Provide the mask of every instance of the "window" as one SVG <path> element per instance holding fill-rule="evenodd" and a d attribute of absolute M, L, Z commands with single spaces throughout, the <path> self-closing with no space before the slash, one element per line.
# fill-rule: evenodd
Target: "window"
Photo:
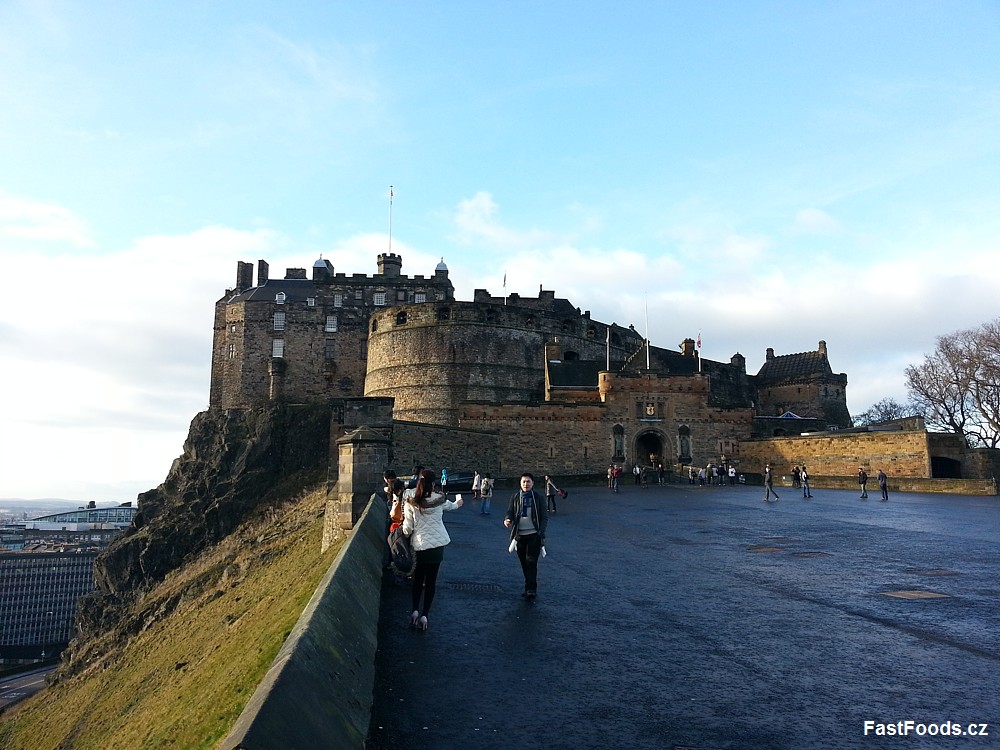
<path fill-rule="evenodd" d="M 333 339 L 325 339 L 324 356 L 326 360 L 331 360 L 336 358 L 336 341 Z"/>
<path fill-rule="evenodd" d="M 285 312 L 275 312 L 273 315 L 273 330 L 278 331 L 285 331 Z"/>
<path fill-rule="evenodd" d="M 334 307 L 343 307 L 343 295 L 338 293 L 334 295 Z"/>
<path fill-rule="evenodd" d="M 450 317 L 450 307 L 442 307 L 437 309 L 437 320 L 448 320 Z"/>
<path fill-rule="evenodd" d="M 237 329 L 237 325 L 233 324 L 231 326 L 231 333 L 236 333 Z"/>
<path fill-rule="evenodd" d="M 376 292 L 373 296 L 373 304 L 376 306 L 386 306 L 386 292 Z"/>
<path fill-rule="evenodd" d="M 283 358 L 284 354 L 284 339 L 272 339 L 272 358 Z"/>
<path fill-rule="evenodd" d="M 355 300 L 363 300 L 363 290 L 361 289 L 355 289 L 354 294 Z"/>
<path fill-rule="evenodd" d="M 229 344 L 228 351 L 228 359 L 232 359 L 236 358 L 236 344 Z"/>
<path fill-rule="evenodd" d="M 327 315 L 326 317 L 325 332 L 337 332 L 338 328 L 338 315 Z"/>
<path fill-rule="evenodd" d="M 396 316 L 396 324 L 401 325 L 406 324 L 407 320 L 407 316 L 405 311 L 399 311 Z"/>
<path fill-rule="evenodd" d="M 307 300 L 307 306 L 310 307 L 314 307 L 316 304 L 316 298 L 314 297 L 308 297 Z"/>
<path fill-rule="evenodd" d="M 284 292 L 280 292 L 275 295 L 275 304 L 284 304 L 286 300 L 286 295 Z"/>
<path fill-rule="evenodd" d="M 414 298 L 414 303 L 422 303 L 426 302 L 426 294 L 423 292 L 416 292 Z"/>
<path fill-rule="evenodd" d="M 397 302 L 405 302 L 407 294 L 405 290 L 398 290 L 396 296 Z"/>

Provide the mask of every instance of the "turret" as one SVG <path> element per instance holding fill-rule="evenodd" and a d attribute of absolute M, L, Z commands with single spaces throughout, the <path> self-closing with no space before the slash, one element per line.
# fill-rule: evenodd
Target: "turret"
<path fill-rule="evenodd" d="M 377 255 L 378 274 L 384 277 L 391 278 L 395 278 L 401 276 L 401 267 L 402 263 L 401 256 L 393 253 L 385 253 Z"/>

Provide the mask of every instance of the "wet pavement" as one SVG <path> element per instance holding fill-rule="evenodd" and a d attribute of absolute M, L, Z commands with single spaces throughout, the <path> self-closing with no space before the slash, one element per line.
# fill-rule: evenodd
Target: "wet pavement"
<path fill-rule="evenodd" d="M 508 491 L 497 491 L 491 516 L 480 515 L 478 502 L 444 516 L 451 536 L 426 634 L 408 628 L 409 589 L 384 582 L 373 718 L 367 747 L 373 750 L 503 748 L 794 749 L 798 748 L 1000 748 L 1000 498 L 895 493 L 883 504 L 874 492 L 866 502 L 850 491 L 814 489 L 814 499 L 804 500 L 799 490 L 780 488 L 781 501 L 765 505 L 761 487 L 695 487 L 685 484 L 642 489 L 628 484 L 618 496 L 603 488 L 572 488 L 548 526 L 547 557 L 540 561 L 538 601 L 531 605 L 520 598 L 523 581 L 502 523 Z"/>

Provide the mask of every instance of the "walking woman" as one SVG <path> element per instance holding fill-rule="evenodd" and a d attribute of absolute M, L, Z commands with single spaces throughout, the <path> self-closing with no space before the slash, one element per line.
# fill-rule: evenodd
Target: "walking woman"
<path fill-rule="evenodd" d="M 450 541 L 443 519 L 443 511 L 459 509 L 463 504 L 463 500 L 449 501 L 444 494 L 432 491 L 436 477 L 432 471 L 424 470 L 419 477 L 415 491 L 404 506 L 403 533 L 410 538 L 417 562 L 412 581 L 412 609 L 410 625 L 426 631 L 428 627 L 428 616 L 435 595 L 437 575 L 444 556 L 444 548 Z M 419 606 L 423 597 L 423 609 Z"/>

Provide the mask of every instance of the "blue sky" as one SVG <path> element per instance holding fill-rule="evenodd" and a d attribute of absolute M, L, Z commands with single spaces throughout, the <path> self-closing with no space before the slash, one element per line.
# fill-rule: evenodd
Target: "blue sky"
<path fill-rule="evenodd" d="M 0 437 L 0 497 L 53 497 L 125 501 L 162 481 L 195 413 L 207 407 L 213 304 L 235 281 L 236 261 L 267 259 L 275 275 L 287 266 L 308 267 L 321 254 L 347 273 L 375 273 L 375 255 L 388 249 L 388 186 L 393 184 L 392 250 L 403 255 L 403 273 L 428 275 L 443 256 L 461 300 L 482 288 L 536 295 L 540 284 L 607 322 L 646 326 L 655 345 L 672 347 L 701 330 L 704 356 L 725 361 L 738 350 L 755 373 L 770 346 L 779 354 L 813 350 L 825 339 L 835 372 L 847 372 L 849 407 L 857 414 L 885 395 L 905 400 L 904 368 L 934 349 L 934 337 L 997 317 L 1000 185 L 1000 2 L 740 2 L 512 3 L 24 2 L 0 1 L 0 266 L 7 282 L 0 303 L 4 428 Z"/>

